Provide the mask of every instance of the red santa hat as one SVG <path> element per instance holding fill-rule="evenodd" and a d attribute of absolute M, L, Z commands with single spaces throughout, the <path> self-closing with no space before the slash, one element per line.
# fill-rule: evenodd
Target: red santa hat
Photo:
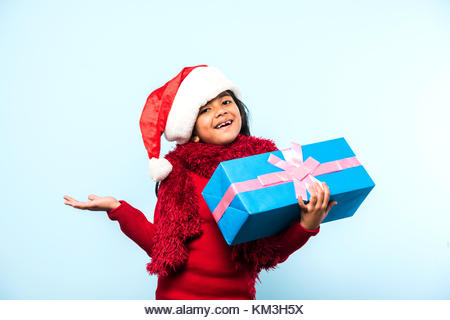
<path fill-rule="evenodd" d="M 168 176 L 172 169 L 172 165 L 167 159 L 159 158 L 161 142 L 161 136 L 163 133 L 168 141 L 175 141 L 179 144 L 183 144 L 189 141 L 199 112 L 199 108 L 222 92 L 231 89 L 237 98 L 241 100 L 241 93 L 239 88 L 227 78 L 220 70 L 215 67 L 204 65 L 197 66 L 184 68 L 179 74 L 164 85 L 151 93 L 148 98 L 144 107 L 140 120 L 140 126 L 144 144 L 150 158 L 149 169 L 150 177 L 156 182 L 164 179 Z"/>

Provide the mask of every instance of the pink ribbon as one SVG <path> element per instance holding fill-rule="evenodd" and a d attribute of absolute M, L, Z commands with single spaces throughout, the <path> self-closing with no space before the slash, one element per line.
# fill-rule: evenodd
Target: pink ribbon
<path fill-rule="evenodd" d="M 284 170 L 282 171 L 261 175 L 254 179 L 231 184 L 212 214 L 216 222 L 220 220 L 224 213 L 238 193 L 256 190 L 285 183 L 293 182 L 297 199 L 300 195 L 304 200 L 308 200 L 306 191 L 310 185 L 320 181 L 314 177 L 321 175 L 339 171 L 349 168 L 361 165 L 356 156 L 324 163 L 320 163 L 312 157 L 303 162 L 303 155 L 301 145 L 295 143 L 291 143 L 292 148 L 281 151 L 285 160 L 283 160 L 271 153 L 269 157 L 268 162 L 277 167 Z"/>

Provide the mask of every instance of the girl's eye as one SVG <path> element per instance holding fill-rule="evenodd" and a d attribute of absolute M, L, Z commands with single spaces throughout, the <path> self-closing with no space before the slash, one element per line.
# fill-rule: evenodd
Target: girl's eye
<path fill-rule="evenodd" d="M 226 105 L 231 103 L 231 100 L 226 100 L 221 103 Z M 228 103 L 227 104 L 227 102 L 228 102 Z"/>
<path fill-rule="evenodd" d="M 205 113 L 207 111 L 211 109 L 209 108 L 205 108 L 201 110 L 200 113 L 201 114 Z"/>

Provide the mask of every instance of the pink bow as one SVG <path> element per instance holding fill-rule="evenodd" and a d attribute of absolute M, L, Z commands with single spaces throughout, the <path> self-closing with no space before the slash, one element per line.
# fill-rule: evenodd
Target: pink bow
<path fill-rule="evenodd" d="M 258 176 L 258 179 L 264 187 L 275 185 L 281 183 L 293 182 L 297 199 L 300 195 L 305 200 L 307 200 L 307 195 L 306 191 L 309 186 L 320 181 L 313 177 L 313 171 L 321 164 L 310 156 L 304 163 L 301 146 L 295 143 L 291 143 L 292 149 L 282 150 L 283 155 L 286 160 L 283 160 L 271 153 L 269 157 L 268 162 L 277 167 L 285 171 L 276 172 Z"/>

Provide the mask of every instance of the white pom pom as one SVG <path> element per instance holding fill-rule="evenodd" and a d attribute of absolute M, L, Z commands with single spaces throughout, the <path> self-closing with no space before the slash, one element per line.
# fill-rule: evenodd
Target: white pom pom
<path fill-rule="evenodd" d="M 171 164 L 167 159 L 163 158 L 151 158 L 149 162 L 149 174 L 152 179 L 156 182 L 162 181 L 163 180 L 169 175 L 173 168 Z"/>

